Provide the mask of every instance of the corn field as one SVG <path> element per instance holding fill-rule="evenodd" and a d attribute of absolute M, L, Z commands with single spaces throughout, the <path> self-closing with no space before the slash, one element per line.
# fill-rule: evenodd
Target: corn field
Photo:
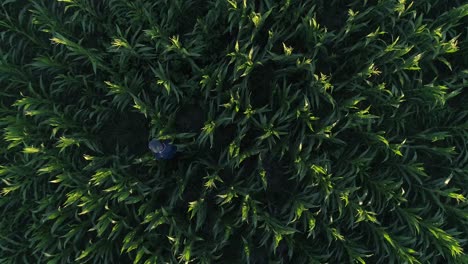
<path fill-rule="evenodd" d="M 303 263 L 344 264 L 431 263 L 468 264 L 468 4 L 461 0 L 134 0 L 0 0 L 0 264 L 31 263 L 144 263 Z M 169 144 L 176 156 L 161 160 L 148 147 L 152 139 Z"/>

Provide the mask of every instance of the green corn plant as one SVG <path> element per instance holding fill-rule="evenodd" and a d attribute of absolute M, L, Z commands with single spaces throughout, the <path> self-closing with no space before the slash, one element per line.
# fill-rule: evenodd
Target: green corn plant
<path fill-rule="evenodd" d="M 213 1 L 117 0 L 6 0 L 0 3 L 0 220 L 0 263 L 419 263 L 467 263 L 468 238 L 468 164 L 467 51 L 468 39 L 466 25 L 468 5 L 460 1 L 416 1 L 390 0 L 374 1 L 310 0 L 260 1 L 232 0 Z M 150 139 L 169 140 L 178 150 L 172 160 L 157 160 L 148 148 Z"/>

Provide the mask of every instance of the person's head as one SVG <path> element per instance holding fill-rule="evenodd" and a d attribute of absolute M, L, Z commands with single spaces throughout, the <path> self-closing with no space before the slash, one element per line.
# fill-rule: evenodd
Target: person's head
<path fill-rule="evenodd" d="M 149 149 L 154 153 L 159 153 L 163 151 L 165 147 L 163 143 L 161 141 L 152 139 L 149 144 Z"/>

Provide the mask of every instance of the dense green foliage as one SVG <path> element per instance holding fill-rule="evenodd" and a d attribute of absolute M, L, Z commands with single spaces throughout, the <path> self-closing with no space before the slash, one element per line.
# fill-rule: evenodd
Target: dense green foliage
<path fill-rule="evenodd" d="M 0 6 L 0 180 L 0 263 L 438 263 L 468 263 L 468 90 L 468 5 L 459 0 L 396 1 L 266 0 L 3 0 Z M 156 161 L 146 146 L 151 138 L 171 139 L 180 151 L 171 161 Z"/>

